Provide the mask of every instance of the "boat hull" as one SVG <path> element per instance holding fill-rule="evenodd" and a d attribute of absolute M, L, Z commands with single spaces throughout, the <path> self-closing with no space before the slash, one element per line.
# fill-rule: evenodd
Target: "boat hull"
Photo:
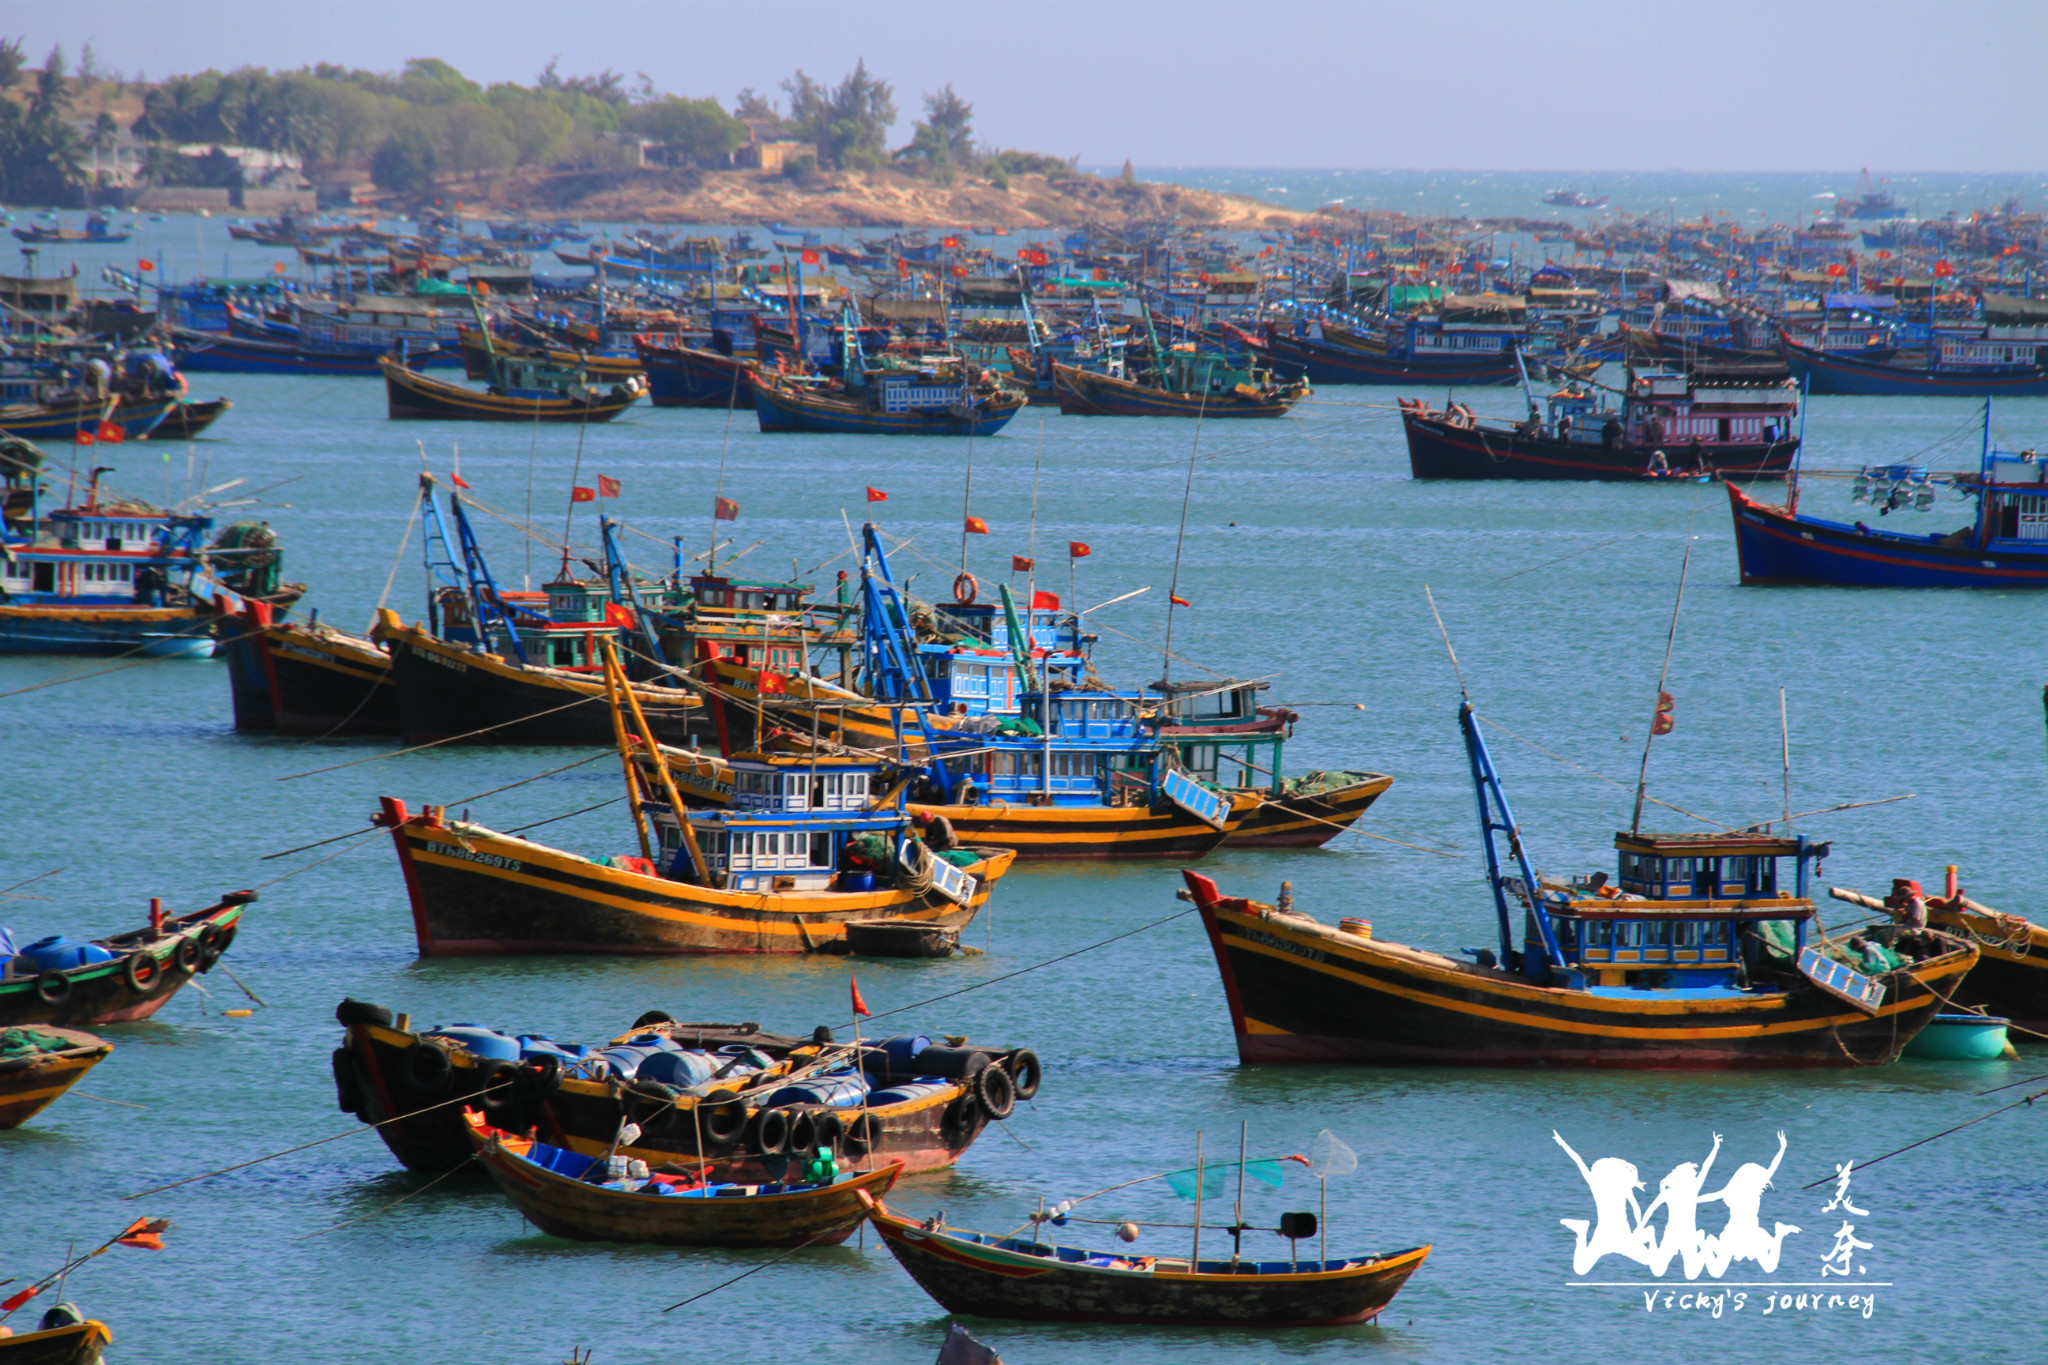
<path fill-rule="evenodd" d="M 400 735 L 403 729 L 398 687 L 394 679 L 390 656 L 366 639 L 280 623 L 261 630 L 255 642 L 260 664 L 271 689 L 272 727 L 281 734 L 329 736 L 346 735 Z"/>
<path fill-rule="evenodd" d="M 758 382 L 752 387 L 759 428 L 764 433 L 822 433 L 972 437 L 993 435 L 1002 430 L 1025 405 L 1021 397 L 1006 394 L 976 406 L 971 416 L 962 417 L 949 410 L 924 410 L 894 413 L 870 410 L 858 402 L 812 396 L 775 383 Z"/>
<path fill-rule="evenodd" d="M 169 409 L 161 422 L 150 434 L 156 439 L 189 440 L 200 435 L 233 406 L 229 399 L 220 398 L 211 400 L 177 402 Z"/>
<path fill-rule="evenodd" d="M 1945 910 L 1929 905 L 1928 925 L 1976 941 L 1980 954 L 1976 968 L 1949 994 L 1956 1005 L 1966 1010 L 1980 1010 L 2011 1021 L 2010 1040 L 2018 1046 L 2048 1044 L 2048 928 L 2030 922 Z"/>
<path fill-rule="evenodd" d="M 1165 801 L 1156 806 L 1104 807 L 911 804 L 911 812 L 945 816 L 963 844 L 1013 849 L 1021 860 L 1169 858 L 1198 860 L 1223 843 L 1253 802 L 1246 799 L 1238 801 L 1232 818 L 1221 831 Z"/>
<path fill-rule="evenodd" d="M 1161 416 L 1209 419 L 1232 418 L 1276 418 L 1286 416 L 1300 396 L 1299 392 L 1272 399 L 1253 399 L 1237 393 L 1179 393 L 1073 367 L 1054 364 L 1054 388 L 1062 414 L 1094 416 Z"/>
<path fill-rule="evenodd" d="M 755 405 L 750 362 L 696 348 L 650 345 L 643 342 L 635 345 L 649 384 L 649 400 L 654 407 L 694 407 L 744 409 Z"/>
<path fill-rule="evenodd" d="M 180 332 L 176 336 L 176 364 L 185 373 L 280 374 L 373 377 L 381 373 L 381 356 L 373 352 L 326 351 L 279 342 L 263 341 L 221 333 Z M 425 364 L 431 356 L 415 352 L 407 360 L 412 365 Z"/>
<path fill-rule="evenodd" d="M 413 914 L 418 950 L 422 956 L 448 956 L 573 953 L 615 955 L 760 955 L 843 951 L 848 920 L 907 919 L 955 929 L 970 923 L 1013 860 L 1007 850 L 988 850 L 982 861 L 963 869 L 975 884 L 967 905 L 957 904 L 930 890 L 918 893 L 890 888 L 869 892 L 751 893 L 696 886 L 609 866 L 475 826 L 445 825 L 433 812 L 408 818 L 404 805 L 387 796 L 378 823 L 391 827 Z"/>
<path fill-rule="evenodd" d="M 176 401 L 173 397 L 108 402 L 104 400 L 79 400 L 49 405 L 22 405 L 0 409 L 0 434 L 41 442 L 70 442 L 82 435 L 98 440 L 103 426 L 109 424 L 119 428 L 123 440 L 140 440 L 149 437 L 162 422 Z"/>
<path fill-rule="evenodd" d="M 470 1158 L 473 1150 L 460 1106 L 445 1101 L 480 1092 L 482 1063 L 463 1050 L 450 1053 L 448 1075 L 430 1087 L 420 1084 L 406 1065 L 407 1054 L 422 1043 L 414 1033 L 384 1025 L 354 1022 L 334 1060 L 336 1078 L 361 1121 L 374 1124 L 393 1156 L 409 1170 L 431 1173 L 450 1171 Z M 901 1162 L 906 1174 L 948 1168 L 981 1134 L 991 1120 L 963 1083 L 945 1083 L 927 1095 L 867 1110 L 874 1120 L 873 1142 L 858 1163 L 880 1166 Z M 499 1111 L 498 1121 L 519 1131 L 535 1126 L 544 1141 L 588 1156 L 608 1152 L 626 1115 L 626 1101 L 608 1081 L 564 1079 L 543 1094 L 536 1080 L 521 1080 L 512 1090 L 509 1107 Z M 658 1166 L 707 1158 L 717 1162 L 722 1175 L 735 1180 L 780 1179 L 789 1160 L 749 1151 L 745 1136 L 722 1143 L 706 1134 L 701 1152 L 696 1142 L 702 1127 L 690 1110 L 696 1099 L 685 1095 L 667 1121 L 657 1120 L 618 1152 Z M 699 1030 L 713 1046 L 728 1041 L 745 1044 L 751 1029 Z"/>
<path fill-rule="evenodd" d="M 638 400 L 638 387 L 616 385 L 604 396 L 590 400 L 561 395 L 538 398 L 525 398 L 481 392 L 421 375 L 387 358 L 378 363 L 386 381 L 388 416 L 394 420 L 440 420 L 577 423 L 612 421 Z"/>
<path fill-rule="evenodd" d="M 2012 397 L 2048 395 L 2048 370 L 2038 366 L 2024 370 L 1949 370 L 1917 369 L 1828 353 L 1787 341 L 1786 357 L 1791 373 L 1812 395 Z"/>
<path fill-rule="evenodd" d="M 102 1359 L 104 1348 L 113 1341 L 111 1333 L 104 1323 L 89 1319 L 44 1331 L 18 1334 L 0 1341 L 0 1357 L 9 1365 L 94 1365 Z"/>
<path fill-rule="evenodd" d="M 1223 841 L 1223 847 L 1320 847 L 1355 823 L 1368 807 L 1394 783 L 1391 777 L 1379 774 L 1356 774 L 1359 780 L 1325 791 L 1272 797 L 1262 789 L 1250 789 L 1264 798 Z"/>
<path fill-rule="evenodd" d="M 396 690 L 399 731 L 408 745 L 454 740 L 485 744 L 610 746 L 616 739 L 602 677 L 527 666 L 446 643 L 417 627 L 380 625 L 376 638 L 389 650 L 391 684 Z M 636 683 L 631 685 L 658 741 L 681 746 L 703 728 L 702 705 L 693 693 Z"/>
<path fill-rule="evenodd" d="M 1665 478 L 1719 474 L 1747 479 L 1784 477 L 1799 447 L 1798 439 L 1702 448 L 1710 468 L 1688 469 L 1689 447 L 1680 446 L 1666 451 L 1672 474 L 1653 476 L 1648 471 L 1654 448 L 1600 445 L 1524 436 L 1518 433 L 1464 426 L 1439 418 L 1408 412 L 1402 416 L 1414 479 L 1531 479 L 1654 482 Z"/>
<path fill-rule="evenodd" d="M 893 1164 L 826 1187 L 782 1194 L 733 1197 L 659 1196 L 609 1189 L 564 1176 L 534 1163 L 514 1148 L 525 1146 L 524 1140 L 501 1134 L 472 1133 L 481 1164 L 507 1198 L 530 1224 L 551 1235 L 574 1240 L 683 1246 L 752 1247 L 832 1246 L 845 1242 L 868 1216 L 857 1190 L 880 1196 L 891 1188 L 902 1167 Z"/>
<path fill-rule="evenodd" d="M 878 1205 L 871 1216 L 889 1251 L 926 1292 L 950 1313 L 997 1319 L 1254 1328 L 1355 1325 L 1373 1320 L 1430 1254 L 1426 1246 L 1329 1270 L 1289 1272 L 1286 1262 L 1260 1263 L 1258 1274 L 1244 1274 L 1225 1262 L 1201 1262 L 1203 1274 L 1163 1269 L 1139 1270 L 1086 1266 L 929 1230 Z"/>
<path fill-rule="evenodd" d="M 1520 373 L 1512 351 L 1486 357 L 1403 359 L 1391 353 L 1377 353 L 1269 332 L 1261 347 L 1276 365 L 1297 367 L 1311 385 L 1413 385 L 1492 386 L 1517 382 Z"/>
<path fill-rule="evenodd" d="M 16 605 L 0 605 L 0 653 L 45 653 L 95 655 L 131 654 L 167 658 L 207 658 L 214 652 L 216 612 L 206 607 L 137 608 Z"/>
<path fill-rule="evenodd" d="M 2048 588 L 2048 546 L 2037 552 L 1983 551 L 1968 543 L 1949 547 L 1934 537 L 1905 536 L 1797 517 L 1778 507 L 1755 501 L 1732 482 L 1728 484 L 1741 583 L 1753 585 L 1791 584 L 1869 587 L 1945 587 Z"/>
<path fill-rule="evenodd" d="M 164 934 L 152 937 L 146 930 L 97 941 L 117 956 L 112 960 L 48 974 L 67 978 L 61 999 L 50 1000 L 41 977 L 0 980 L 0 1027 L 39 1026 L 87 1027 L 140 1021 L 153 1016 L 197 974 L 208 971 L 234 940 L 247 902 L 254 899 L 253 893 L 237 893 L 211 908 L 166 921 Z M 147 958 L 131 974 L 128 958 Z"/>
<path fill-rule="evenodd" d="M 63 1037 L 71 1045 L 56 1052 L 37 1053 L 0 1063 L 0 1131 L 20 1127 L 58 1099 L 113 1050 L 112 1045 L 88 1034 L 66 1029 L 50 1029 Z"/>
<path fill-rule="evenodd" d="M 1868 1015 L 1814 988 L 1706 999 L 1663 998 L 1651 990 L 1603 993 L 1534 985 L 1517 975 L 1261 912 L 1244 900 L 1217 898 L 1209 879 L 1187 874 L 1223 983 L 1241 1061 L 1248 1064 L 1358 1063 L 1384 1065 L 1681 1069 L 1713 1070 L 1876 1065 L 1891 1061 L 1943 1004 L 1935 991 L 1949 993 L 1978 959 L 1972 946 L 1887 974 L 1885 999 Z"/>

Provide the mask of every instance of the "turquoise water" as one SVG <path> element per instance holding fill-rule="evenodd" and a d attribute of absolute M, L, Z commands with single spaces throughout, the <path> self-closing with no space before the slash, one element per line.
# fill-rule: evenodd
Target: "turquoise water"
<path fill-rule="evenodd" d="M 270 1007 L 224 1018 L 249 1001 L 218 971 L 148 1024 L 105 1029 L 117 1050 L 82 1086 L 134 1110 L 73 1095 L 0 1143 L 11 1217 L 0 1276 L 31 1274 L 145 1213 L 173 1219 L 166 1252 L 112 1251 L 73 1278 L 67 1293 L 113 1326 L 115 1362 L 554 1362 L 581 1345 L 601 1364 L 819 1357 L 923 1365 L 945 1335 L 943 1314 L 874 1243 L 798 1255 L 672 1314 L 658 1311 L 773 1256 L 574 1244 L 533 1234 L 489 1187 L 410 1178 L 365 1134 L 128 1203 L 121 1196 L 350 1129 L 327 1079 L 334 1003 L 351 994 L 436 1022 L 478 1022 L 589 1040 L 617 1033 L 645 1009 L 794 1030 L 847 1020 L 847 961 L 418 960 L 389 843 L 262 862 L 263 855 L 362 828 L 379 794 L 449 802 L 570 761 L 561 750 L 439 749 L 283 781 L 392 747 L 234 734 L 221 663 L 164 661 L 0 699 L 10 774 L 0 886 L 61 868 L 0 908 L 19 936 L 101 934 L 140 922 L 152 894 L 186 910 L 230 888 L 264 885 L 228 963 Z M 1409 480 L 1391 390 L 1327 389 L 1283 423 L 1203 426 L 1187 523 L 1174 668 L 1272 679 L 1268 699 L 1303 710 L 1289 767 L 1377 768 L 1398 779 L 1361 828 L 1450 858 L 1348 834 L 1320 852 L 1234 852 L 1204 865 L 1229 890 L 1269 896 L 1288 878 L 1304 910 L 1371 919 L 1377 936 L 1449 951 L 1490 941 L 1472 802 L 1454 720 L 1458 689 L 1422 590 L 1433 589 L 1537 864 L 1554 875 L 1608 867 L 1630 796 L 1504 733 L 1632 786 L 1685 545 L 1694 549 L 1671 674 L 1678 728 L 1653 753 L 1650 794 L 1734 824 L 1781 811 L 1777 689 L 1787 693 L 1796 812 L 1914 792 L 1914 799 L 1803 821 L 1836 845 L 1825 880 L 1870 891 L 1956 863 L 1977 900 L 2038 915 L 2043 599 L 2031 594 L 1740 589 L 1719 488 L 1419 484 Z M 1588 1190 L 1554 1141 L 1637 1164 L 1647 1185 L 1723 1137 L 1718 1173 L 1790 1146 L 1762 1216 L 1798 1226 L 1775 1273 L 1738 1263 L 1725 1281 L 1817 1282 L 1839 1221 L 1804 1184 L 2025 1095 L 1976 1096 L 2048 1065 L 1923 1063 L 1801 1074 L 1625 1075 L 1238 1067 L 1213 965 L 1192 918 L 888 1022 L 1040 1051 L 1046 1088 L 950 1172 L 905 1181 L 893 1203 L 1003 1233 L 1035 1206 L 1192 1162 L 1198 1132 L 1207 1152 L 1300 1153 L 1327 1127 L 1359 1152 L 1359 1171 L 1328 1184 L 1332 1255 L 1434 1244 L 1436 1251 L 1376 1328 L 1259 1334 L 971 1323 L 1009 1362 L 1502 1361 L 1558 1352 L 1605 1360 L 1836 1359 L 1880 1349 L 1905 1362 L 2040 1358 L 2048 1330 L 2010 1305 L 2048 1249 L 2040 1218 L 2048 1140 L 2037 1111 L 2021 1109 L 1856 1176 L 1857 1289 L 1876 1309 L 1763 1310 L 1759 1289 L 1727 1289 L 1721 1317 L 1571 1281 L 1650 1281 L 1616 1258 L 1574 1275 L 1565 1220 L 1593 1217 Z M 97 451 L 142 496 L 243 478 L 262 500 L 324 620 L 363 625 L 390 574 L 421 461 L 462 473 L 489 505 L 559 518 L 577 454 L 575 432 L 388 422 L 374 380 L 194 377 L 237 403 L 206 442 Z M 619 513 L 638 531 L 706 540 L 713 492 L 739 501 L 744 568 L 844 567 L 843 511 L 912 541 L 896 562 L 928 594 L 959 571 L 965 443 L 762 436 L 718 413 L 641 410 L 584 438 L 579 479 L 620 478 Z M 972 512 L 992 525 L 967 562 L 985 581 L 1033 543 L 1050 587 L 1087 605 L 1150 588 L 1101 614 L 1100 671 L 1126 686 L 1154 680 L 1194 430 L 1190 423 L 1072 419 L 1028 411 L 1002 437 L 974 443 Z M 1181 911 L 1172 867 L 1023 868 L 968 936 L 987 956 L 855 966 L 873 1010 L 915 1004 Z M 1939 468 L 1975 459 L 1970 402 L 1821 398 L 1807 419 L 1812 465 L 1837 469 L 1922 455 Z M 503 828 L 579 809 L 617 793 L 603 762 L 473 803 L 475 818 Z M 588 854 L 624 851 L 632 833 L 615 809 L 549 825 L 534 836 Z M 1144 1189 L 1100 1200 L 1101 1216 L 1186 1223 L 1189 1206 Z M 0 693 L 107 666 L 86 661 L 4 659 Z M 1994 426 L 2017 445 L 2048 439 L 2048 399 L 2002 404 Z M 1253 1223 L 1319 1200 L 1300 1174 L 1249 1201 Z M 486 546 L 503 578 L 527 572 L 508 530 L 486 522 Z M 420 615 L 416 545 L 399 563 L 392 603 Z M 1814 480 L 1807 506 L 1848 514 L 1846 483 Z M 1518 411 L 1518 393 L 1466 394 L 1483 414 Z M 1180 1254 L 1185 1233 L 1146 1233 L 1139 1250 Z M 664 547 L 629 535 L 642 564 L 664 565 Z M 1094 546 L 1066 582 L 1065 541 Z M 1949 530 L 1962 512 L 1948 505 L 1916 521 Z M 1108 1243 L 1108 1228 L 1076 1226 L 1067 1240 Z"/>

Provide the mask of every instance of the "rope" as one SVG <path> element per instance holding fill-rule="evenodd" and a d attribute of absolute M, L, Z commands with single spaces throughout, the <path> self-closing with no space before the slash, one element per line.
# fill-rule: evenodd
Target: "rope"
<path fill-rule="evenodd" d="M 331 1225 L 300 1237 L 295 1241 L 304 1241 L 366 1220 L 379 1215 L 430 1189 L 466 1168 L 470 1163 L 476 1160 L 478 1154 L 473 1152 L 470 1156 L 420 1187 L 362 1216 Z"/>
<path fill-rule="evenodd" d="M 780 1255 L 722 1283 L 661 1310 L 669 1312 L 717 1292 L 754 1274 L 778 1264 L 822 1239 L 833 1235 L 833 1229 L 815 1235 Z"/>
<path fill-rule="evenodd" d="M 600 695 L 592 695 L 543 711 L 532 713 L 461 734 L 344 763 L 278 778 L 277 781 L 283 782 L 326 773 L 423 750 L 466 739 L 495 730 L 557 713 L 575 706 L 606 699 Z"/>
<path fill-rule="evenodd" d="M 2042 1090 L 1982 1115 L 1861 1163 L 1854 1163 L 1837 1175 L 1831 1175 L 1801 1187 L 1806 1190 L 1827 1184 L 1846 1174 L 1867 1168 L 1889 1158 L 1935 1141 L 2014 1108 L 2032 1105 L 2035 1100 L 2048 1095 L 2048 1090 Z"/>

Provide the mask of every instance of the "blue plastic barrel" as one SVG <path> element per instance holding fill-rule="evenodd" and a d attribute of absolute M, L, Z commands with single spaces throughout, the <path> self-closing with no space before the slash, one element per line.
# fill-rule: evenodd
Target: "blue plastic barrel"
<path fill-rule="evenodd" d="M 653 1081 L 682 1088 L 694 1087 L 710 1079 L 718 1064 L 707 1054 L 700 1052 L 662 1050 L 652 1052 L 639 1063 L 637 1078 L 644 1081 Z"/>
<path fill-rule="evenodd" d="M 875 888 L 876 880 L 873 872 L 842 872 L 839 878 L 841 890 L 847 892 L 872 892 Z"/>

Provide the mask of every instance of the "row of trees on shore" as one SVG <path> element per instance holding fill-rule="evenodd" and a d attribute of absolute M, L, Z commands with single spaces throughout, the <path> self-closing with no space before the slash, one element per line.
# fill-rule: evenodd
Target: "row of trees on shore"
<path fill-rule="evenodd" d="M 181 155 L 176 149 L 196 144 L 258 148 L 299 158 L 306 165 L 364 169 L 381 189 L 425 193 L 441 176 L 617 165 L 621 142 L 643 141 L 653 159 L 674 167 L 720 167 L 754 139 L 801 141 L 807 148 L 785 161 L 788 174 L 802 178 L 823 170 L 875 171 L 887 168 L 945 183 L 971 175 L 1007 189 L 1010 174 L 1069 171 L 1071 160 L 985 147 L 973 136 L 973 106 L 947 85 L 927 95 L 906 143 L 890 147 L 898 112 L 893 85 L 868 71 L 863 60 L 835 85 L 796 70 L 771 96 L 744 89 L 729 110 L 716 99 L 660 91 L 645 73 L 632 80 L 613 70 L 565 77 L 553 61 L 529 83 L 480 84 L 438 58 L 415 58 L 394 74 L 321 63 L 285 73 L 250 67 L 181 75 L 139 85 L 141 110 L 128 127 L 148 145 L 143 178 L 160 184 L 213 184 L 239 173 L 230 158 Z M 70 116 L 77 77 L 67 74 L 61 50 L 52 51 L 24 101 L 11 92 L 27 72 L 19 40 L 0 40 L 0 199 L 54 202 L 89 181 L 85 153 L 117 140 L 121 126 L 104 112 L 90 128 Z"/>

